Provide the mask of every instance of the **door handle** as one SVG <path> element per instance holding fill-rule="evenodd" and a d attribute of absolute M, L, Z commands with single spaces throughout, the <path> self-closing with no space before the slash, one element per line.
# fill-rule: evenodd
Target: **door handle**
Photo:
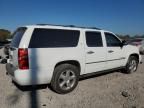
<path fill-rule="evenodd" d="M 108 53 L 110 53 L 115 52 L 113 50 L 109 50 Z"/>
<path fill-rule="evenodd" d="M 91 51 L 88 51 L 87 54 L 93 54 L 95 52 Z"/>

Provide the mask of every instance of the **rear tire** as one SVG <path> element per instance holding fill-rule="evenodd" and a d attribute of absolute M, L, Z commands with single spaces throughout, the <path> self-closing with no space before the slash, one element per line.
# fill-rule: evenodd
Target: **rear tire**
<path fill-rule="evenodd" d="M 126 65 L 125 69 L 122 71 L 128 74 L 135 72 L 136 72 L 136 71 L 138 67 L 138 61 L 137 57 L 133 56 L 130 56 Z"/>
<path fill-rule="evenodd" d="M 71 92 L 73 90 L 74 90 L 78 83 L 79 79 L 79 70 L 76 66 L 69 64 L 62 64 L 58 66 L 57 66 L 54 71 L 53 77 L 51 82 L 51 86 L 53 90 L 60 94 L 65 94 Z"/>

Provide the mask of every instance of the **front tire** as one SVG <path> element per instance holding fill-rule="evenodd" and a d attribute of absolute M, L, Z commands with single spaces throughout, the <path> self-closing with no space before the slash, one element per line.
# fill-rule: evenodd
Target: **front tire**
<path fill-rule="evenodd" d="M 54 74 L 52 79 L 51 84 L 52 89 L 58 93 L 63 94 L 65 94 L 71 92 L 73 90 L 74 90 L 78 83 L 79 77 L 79 70 L 76 66 L 69 64 L 64 64 L 57 66 L 54 71 Z"/>
<path fill-rule="evenodd" d="M 130 56 L 127 63 L 125 68 L 124 71 L 124 72 L 129 74 L 135 72 L 137 70 L 138 66 L 138 61 L 137 57 L 133 56 Z"/>

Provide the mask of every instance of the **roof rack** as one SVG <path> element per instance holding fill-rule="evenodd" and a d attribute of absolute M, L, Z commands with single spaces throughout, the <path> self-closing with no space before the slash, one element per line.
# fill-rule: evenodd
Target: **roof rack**
<path fill-rule="evenodd" d="M 50 24 L 37 24 L 35 25 L 46 26 L 48 25 L 53 26 L 57 26 L 70 27 L 82 28 L 87 29 L 93 29 L 102 30 L 100 28 L 92 27 L 84 27 L 72 25 L 62 25 Z"/>

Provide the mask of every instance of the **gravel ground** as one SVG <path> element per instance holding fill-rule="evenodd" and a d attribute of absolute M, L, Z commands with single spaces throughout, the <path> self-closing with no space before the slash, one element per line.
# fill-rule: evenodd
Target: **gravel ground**
<path fill-rule="evenodd" d="M 139 65 L 139 68 L 137 72 L 132 74 L 124 74 L 119 72 L 115 72 L 104 75 L 98 76 L 91 78 L 79 81 L 79 83 L 77 87 L 74 91 L 70 93 L 65 95 L 61 95 L 54 92 L 49 88 L 44 86 L 40 87 L 37 87 L 35 91 L 30 87 L 25 88 L 21 90 L 16 87 L 12 82 L 9 76 L 6 75 L 5 65 L 0 63 L 0 108 L 144 108 L 144 64 Z M 2 56 L 2 50 L 0 53 Z"/>

